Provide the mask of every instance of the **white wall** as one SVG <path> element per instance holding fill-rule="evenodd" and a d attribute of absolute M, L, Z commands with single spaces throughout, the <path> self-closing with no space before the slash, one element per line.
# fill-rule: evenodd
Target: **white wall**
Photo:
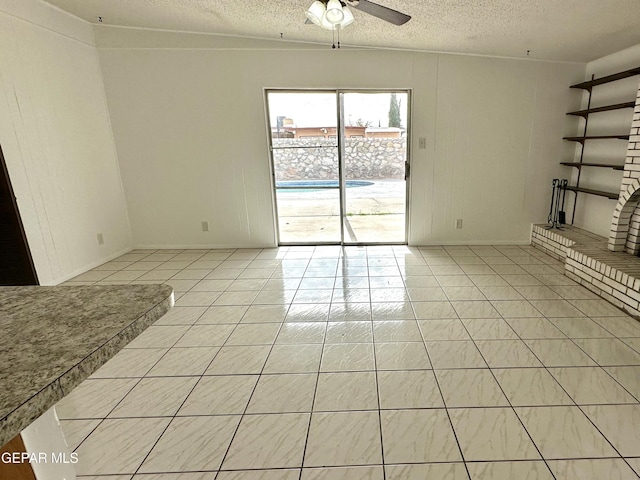
<path fill-rule="evenodd" d="M 568 64 L 440 55 L 438 62 L 437 105 L 435 111 L 435 149 L 433 157 L 427 156 L 426 164 L 433 167 L 424 177 L 416 179 L 419 191 L 433 183 L 433 191 L 423 203 L 426 215 L 431 217 L 431 228 L 425 223 L 423 233 L 415 239 L 416 243 L 493 243 L 528 242 L 532 223 L 546 222 L 550 202 L 551 182 L 559 173 L 558 159 L 566 147 L 561 140 L 563 131 L 563 108 L 576 103 L 576 97 L 568 94 L 566 86 L 576 75 L 580 77 L 583 66 Z M 454 230 L 455 218 L 463 218 L 463 230 Z"/>
<path fill-rule="evenodd" d="M 616 204 L 615 200 L 583 194 L 579 194 L 576 208 L 575 225 L 608 238 L 611 226 L 612 214 Z M 590 79 L 592 74 L 597 78 L 640 66 L 640 45 L 633 47 L 596 60 L 588 64 L 585 79 Z M 628 135 L 631 127 L 633 108 L 589 115 L 587 135 Z M 626 79 L 594 87 L 591 100 L 591 107 L 620 103 L 635 100 L 640 76 L 636 76 Z M 595 140 L 587 142 L 583 162 L 602 162 L 614 164 L 624 164 L 628 142 L 621 140 Z M 618 193 L 621 185 L 622 172 L 610 169 L 598 168 L 583 168 L 580 181 L 580 186 Z M 582 120 L 568 118 L 567 122 L 578 126 Z M 564 176 L 573 175 L 575 185 L 576 170 L 571 168 Z M 585 92 L 582 107 L 586 108 L 587 94 Z M 576 148 L 576 159 L 578 158 L 580 150 Z M 572 205 L 573 197 L 567 205 Z"/>
<path fill-rule="evenodd" d="M 90 25 L 37 0 L 0 0 L 0 136 L 0 140 L 40 283 L 46 285 L 58 283 L 105 261 L 131 248 L 131 235 L 99 64 Z M 99 247 L 96 234 L 103 233 L 105 244 Z"/>
<path fill-rule="evenodd" d="M 276 244 L 264 108 L 263 88 L 276 87 L 303 88 L 413 88 L 413 118 L 410 235 L 410 244 L 449 243 L 528 243 L 531 222 L 547 221 L 551 179 L 563 172 L 558 163 L 568 148 L 561 139 L 566 127 L 564 112 L 579 107 L 580 98 L 566 87 L 584 78 L 584 64 L 553 63 L 541 61 L 393 51 L 352 50 L 275 42 L 258 42 L 227 37 L 154 32 L 101 26 L 95 30 L 109 106 L 136 246 L 264 246 Z M 418 150 L 418 137 L 427 137 L 427 150 Z M 201 221 L 210 221 L 210 233 L 201 232 Z M 454 229 L 457 217 L 464 220 L 463 230 Z"/>

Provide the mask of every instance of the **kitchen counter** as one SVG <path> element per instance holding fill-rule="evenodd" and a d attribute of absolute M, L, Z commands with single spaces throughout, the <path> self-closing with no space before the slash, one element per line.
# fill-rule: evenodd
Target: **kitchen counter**
<path fill-rule="evenodd" d="M 13 287 L 0 287 L 0 447 L 7 442 L 44 413 L 166 312 L 173 304 L 173 289 L 165 285 L 107 285 L 99 286 Z"/>

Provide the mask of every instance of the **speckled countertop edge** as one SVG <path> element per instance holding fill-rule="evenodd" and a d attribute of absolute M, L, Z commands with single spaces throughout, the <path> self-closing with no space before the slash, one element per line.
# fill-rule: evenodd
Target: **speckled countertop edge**
<path fill-rule="evenodd" d="M 68 364 L 57 368 L 44 379 L 34 378 L 30 387 L 34 392 L 8 405 L 1 405 L 2 417 L 0 421 L 0 446 L 6 443 L 50 408 L 170 309 L 173 304 L 173 289 L 166 285 L 133 285 L 129 286 L 31 287 L 0 287 L 0 327 L 6 343 L 0 345 L 0 363 L 5 365 L 0 382 L 0 389 L 9 392 L 14 388 L 6 372 L 9 367 L 21 363 L 12 350 L 20 350 L 20 339 L 16 337 L 15 325 L 24 326 L 25 334 L 33 336 L 29 329 L 37 328 L 38 319 L 56 319 L 56 304 L 63 313 L 66 325 L 73 325 L 74 320 L 67 310 L 74 309 L 79 325 L 74 325 L 75 329 L 84 332 L 83 344 L 77 357 Z M 110 325 L 103 325 L 102 337 L 91 346 L 91 325 L 87 318 L 97 321 L 118 319 L 109 331 Z M 92 304 L 90 300 L 94 295 L 104 298 L 105 294 L 114 301 L 104 308 L 109 314 L 102 315 L 99 304 Z M 77 303 L 61 305 L 54 300 L 73 295 Z M 62 338 L 55 336 L 46 339 L 53 344 L 59 338 L 61 343 L 71 344 L 74 340 L 68 337 Z M 27 364 L 37 364 L 39 359 L 32 355 Z M 47 352 L 43 352 L 42 359 L 46 363 Z M 13 335 L 5 335 L 13 327 Z M 42 305 L 47 306 L 46 311 L 42 311 Z M 44 349 L 46 345 L 35 346 Z M 50 329 L 50 324 L 42 327 Z M 20 384 L 14 387 L 19 391 Z M 47 295 L 53 300 L 48 302 Z M 24 374 L 20 380 L 25 381 Z M 21 333 L 23 328 L 16 330 Z M 34 302 L 34 295 L 38 297 Z M 8 348 L 6 342 L 11 343 Z"/>

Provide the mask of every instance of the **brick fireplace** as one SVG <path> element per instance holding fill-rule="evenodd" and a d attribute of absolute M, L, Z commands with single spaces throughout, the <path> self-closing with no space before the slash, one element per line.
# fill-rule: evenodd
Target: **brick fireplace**
<path fill-rule="evenodd" d="M 548 229 L 548 225 L 532 225 L 532 245 L 564 262 L 565 275 L 582 285 L 619 308 L 640 319 L 640 229 L 640 87 L 638 88 L 619 198 L 613 214 L 609 239 L 579 229 L 565 224 L 562 230 Z"/>
<path fill-rule="evenodd" d="M 635 255 L 640 254 L 640 210 L 639 206 L 640 200 L 640 88 L 639 88 L 634 110 L 633 118 L 619 199 L 614 211 L 608 245 L 609 250 L 616 252 L 623 251 Z"/>

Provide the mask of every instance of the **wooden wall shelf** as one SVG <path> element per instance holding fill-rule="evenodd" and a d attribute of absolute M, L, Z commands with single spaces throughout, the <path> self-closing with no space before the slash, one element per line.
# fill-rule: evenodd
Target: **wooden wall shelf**
<path fill-rule="evenodd" d="M 568 186 L 565 190 L 576 192 L 580 192 L 592 195 L 600 196 L 616 200 L 619 198 L 619 193 L 607 192 L 598 190 L 579 187 Z"/>
<path fill-rule="evenodd" d="M 583 162 L 587 140 L 602 140 L 606 139 L 629 140 L 630 135 L 587 135 L 587 128 L 590 115 L 602 112 L 620 110 L 635 107 L 635 100 L 626 102 L 596 107 L 591 107 L 592 91 L 593 87 L 640 75 L 640 66 L 596 79 L 593 75 L 590 80 L 573 85 L 569 88 L 586 90 L 588 93 L 586 109 L 569 112 L 565 115 L 578 116 L 584 118 L 582 125 L 582 136 L 571 136 L 563 137 L 564 140 L 581 143 L 579 161 L 567 162 L 559 162 L 563 165 L 577 168 L 576 186 L 567 186 L 566 190 L 575 192 L 571 221 L 572 225 L 575 216 L 578 193 L 600 196 L 615 200 L 619 198 L 619 193 L 610 192 L 581 187 L 580 182 L 582 167 L 607 168 L 619 171 L 624 171 L 624 165 L 617 165 L 594 162 Z"/>
<path fill-rule="evenodd" d="M 572 85 L 570 88 L 582 89 L 591 91 L 592 87 L 616 81 L 638 75 L 640 75 L 640 67 L 635 67 L 635 68 L 614 74 L 597 79 L 593 79 L 589 81 L 582 82 L 578 84 Z"/>
<path fill-rule="evenodd" d="M 624 170 L 624 165 L 617 165 L 601 163 L 597 163 L 583 162 L 584 163 L 576 162 L 560 162 L 561 165 L 569 166 L 579 168 L 585 167 L 589 167 L 610 168 L 616 170 Z"/>
<path fill-rule="evenodd" d="M 589 114 L 615 110 L 629 108 L 634 108 L 635 102 L 631 101 L 627 102 L 599 107 L 582 110 L 570 112 L 569 111 L 566 115 L 580 116 L 586 118 Z"/>
<path fill-rule="evenodd" d="M 612 139 L 629 140 L 629 135 L 603 135 L 599 136 L 587 136 L 567 137 L 563 137 L 564 140 L 573 141 L 583 143 L 587 140 L 593 140 Z"/>

